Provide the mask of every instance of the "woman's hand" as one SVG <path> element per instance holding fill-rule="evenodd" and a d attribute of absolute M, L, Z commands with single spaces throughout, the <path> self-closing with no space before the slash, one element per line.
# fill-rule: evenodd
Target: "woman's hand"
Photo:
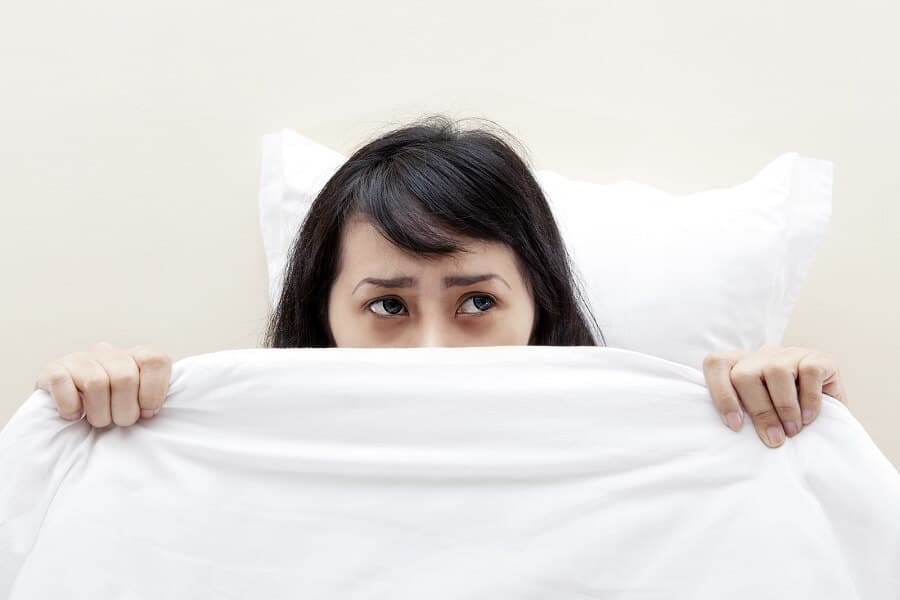
<path fill-rule="evenodd" d="M 703 370 L 713 401 L 725 425 L 738 432 L 743 422 L 741 403 L 750 416 L 761 440 L 770 447 L 779 447 L 787 435 L 792 437 L 815 419 L 820 411 L 823 392 L 846 404 L 847 400 L 840 374 L 831 355 L 804 348 L 766 345 L 754 352 L 738 350 L 709 353 L 703 361 Z"/>
<path fill-rule="evenodd" d="M 56 404 L 59 415 L 66 420 L 77 421 L 85 414 L 89 423 L 95 427 L 104 427 L 113 423 L 122 426 L 133 425 L 140 417 L 149 418 L 158 413 L 168 391 L 172 362 L 169 356 L 142 346 L 137 346 L 129 350 L 116 349 L 109 343 L 102 342 L 95 345 L 92 351 L 71 353 L 46 365 L 38 376 L 35 387 L 49 392 Z"/>

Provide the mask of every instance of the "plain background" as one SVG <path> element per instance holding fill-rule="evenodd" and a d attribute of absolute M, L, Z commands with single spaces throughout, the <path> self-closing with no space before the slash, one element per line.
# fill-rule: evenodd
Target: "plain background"
<path fill-rule="evenodd" d="M 900 403 L 893 379 L 900 361 L 900 170 L 900 82 L 897 4 L 890 1 L 680 1 L 376 3 L 156 1 L 152 2 L 48 2 L 39 0 L 0 8 L 0 165 L 3 187 L 0 252 L 4 291 L 0 299 L 0 425 L 31 394 L 38 371 L 48 361 L 103 340 L 125 347 L 141 344 L 164 350 L 177 360 L 188 355 L 258 345 L 268 313 L 265 265 L 257 212 L 260 136 L 287 126 L 345 153 L 385 130 L 428 112 L 494 119 L 524 142 L 534 166 L 601 183 L 632 178 L 679 194 L 742 182 L 783 151 L 794 151 L 835 162 L 833 219 L 797 303 L 784 343 L 826 351 L 834 356 L 848 387 L 849 407 L 894 465 L 900 465 Z"/>

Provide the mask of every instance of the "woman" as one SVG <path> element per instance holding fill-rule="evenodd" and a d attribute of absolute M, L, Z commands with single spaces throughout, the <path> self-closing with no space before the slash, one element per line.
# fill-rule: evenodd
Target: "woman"
<path fill-rule="evenodd" d="M 310 208 L 289 258 L 280 299 L 268 325 L 265 347 L 355 347 L 519 345 L 599 345 L 605 345 L 601 331 L 573 281 L 566 249 L 547 202 L 527 163 L 504 138 L 515 139 L 497 125 L 467 130 L 439 114 L 389 132 L 359 148 L 327 182 Z M 734 351 L 709 354 L 703 366 L 712 399 L 726 426 L 738 432 L 742 425 L 742 405 L 752 419 L 761 441 L 775 448 L 812 421 L 820 409 L 822 392 L 845 401 L 841 378 L 830 356 L 805 349 L 767 346 L 754 352 Z M 63 419 L 79 420 L 84 412 L 92 426 L 129 425 L 158 413 L 167 392 L 172 360 L 163 353 L 138 346 L 126 351 L 101 342 L 89 352 L 76 352 L 49 363 L 39 375 L 35 388 L 49 391 Z"/>

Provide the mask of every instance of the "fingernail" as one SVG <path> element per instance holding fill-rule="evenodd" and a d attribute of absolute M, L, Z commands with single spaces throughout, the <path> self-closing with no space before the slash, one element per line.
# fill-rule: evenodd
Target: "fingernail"
<path fill-rule="evenodd" d="M 804 409 L 802 412 L 802 421 L 804 425 L 809 424 L 813 419 L 815 415 L 814 411 L 811 409 Z"/>
<path fill-rule="evenodd" d="M 784 428 L 788 436 L 792 436 L 796 434 L 798 430 L 796 423 L 792 421 L 788 421 L 784 423 Z"/>
<path fill-rule="evenodd" d="M 156 409 L 155 409 L 152 414 L 155 415 L 159 413 L 161 409 L 161 407 Z"/>
<path fill-rule="evenodd" d="M 777 446 L 782 443 L 784 438 L 783 433 L 784 433 L 782 428 L 777 426 L 771 426 L 766 429 L 768 440 L 772 446 Z"/>
<path fill-rule="evenodd" d="M 141 413 L 142 418 L 149 418 L 153 416 L 155 414 L 153 410 L 149 409 L 143 409 L 142 408 Z"/>
<path fill-rule="evenodd" d="M 739 431 L 741 427 L 742 423 L 742 418 L 741 413 L 735 411 L 731 411 L 725 417 L 726 421 L 726 425 L 730 427 L 734 431 Z"/>

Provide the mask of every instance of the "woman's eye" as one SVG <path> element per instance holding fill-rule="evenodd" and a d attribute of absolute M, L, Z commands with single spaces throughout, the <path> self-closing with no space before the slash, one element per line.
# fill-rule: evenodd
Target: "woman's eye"
<path fill-rule="evenodd" d="M 368 306 L 370 311 L 382 316 L 395 316 L 401 314 L 404 309 L 403 303 L 395 298 L 384 298 L 371 302 Z M 460 312 L 467 314 L 474 314 L 486 312 L 497 302 L 491 296 L 485 295 L 475 295 L 468 298 L 463 302 L 463 307 L 472 306 L 471 310 L 460 309 Z"/>
<path fill-rule="evenodd" d="M 376 314 L 384 316 L 391 316 L 399 314 L 403 306 L 401 302 L 395 298 L 382 298 L 384 299 L 376 300 L 369 304 L 369 309 Z M 379 306 L 387 312 L 380 312 L 376 310 L 372 310 L 372 307 L 379 307 Z"/>
<path fill-rule="evenodd" d="M 463 305 L 464 307 L 471 302 L 471 305 L 474 306 L 475 310 L 469 311 L 463 310 L 464 313 L 470 313 L 487 312 L 494 303 L 494 299 L 490 296 L 484 295 L 477 295 L 467 298 Z"/>

